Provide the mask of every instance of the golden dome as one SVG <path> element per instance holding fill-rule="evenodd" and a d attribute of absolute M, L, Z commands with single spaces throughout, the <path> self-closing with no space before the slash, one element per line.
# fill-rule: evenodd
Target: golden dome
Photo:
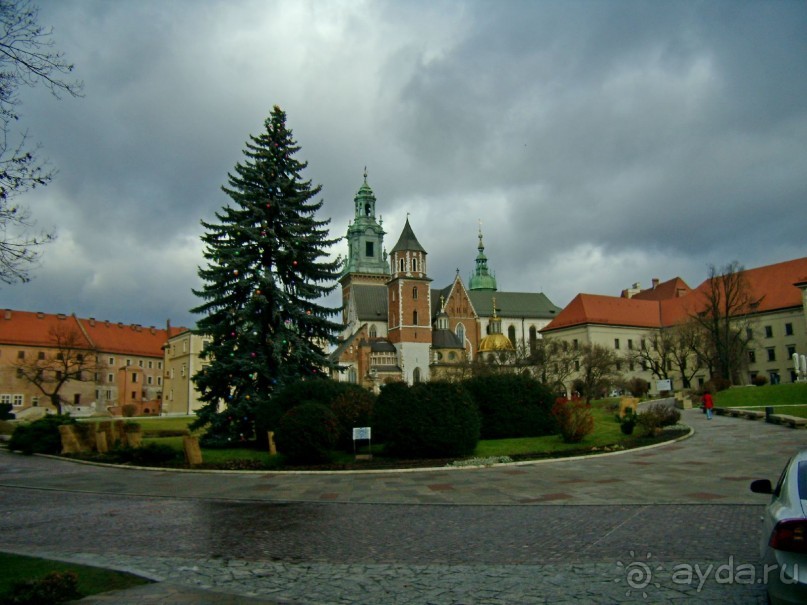
<path fill-rule="evenodd" d="M 480 343 L 479 350 L 480 353 L 496 351 L 513 351 L 514 348 L 509 338 L 500 333 L 493 333 L 483 338 Z"/>

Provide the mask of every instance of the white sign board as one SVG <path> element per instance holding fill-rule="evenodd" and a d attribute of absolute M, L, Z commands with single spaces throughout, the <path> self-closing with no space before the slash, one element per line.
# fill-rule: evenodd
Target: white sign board
<path fill-rule="evenodd" d="M 371 440 L 371 427 L 353 427 L 353 440 Z"/>
<path fill-rule="evenodd" d="M 665 379 L 661 380 L 657 380 L 656 387 L 659 392 L 668 391 L 672 391 L 672 385 L 670 379 Z"/>

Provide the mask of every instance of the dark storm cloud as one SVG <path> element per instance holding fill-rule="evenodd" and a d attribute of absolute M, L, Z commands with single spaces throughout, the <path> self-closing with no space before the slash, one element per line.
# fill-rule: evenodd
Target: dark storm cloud
<path fill-rule="evenodd" d="M 25 199 L 42 226 L 54 225 L 61 237 L 47 250 L 33 283 L 3 289 L 7 307 L 71 312 L 145 324 L 190 323 L 197 266 L 202 263 L 199 223 L 228 201 L 220 190 L 250 134 L 258 133 L 273 104 L 280 103 L 310 165 L 306 176 L 323 187 L 323 214 L 332 218 L 332 236 L 343 237 L 353 212 L 352 200 L 367 165 L 391 249 L 407 217 L 429 255 L 431 277 L 440 288 L 459 270 L 464 279 L 473 269 L 480 218 L 488 257 L 503 290 L 542 291 L 562 306 L 580 291 L 614 294 L 634 282 L 679 275 L 694 285 L 704 279 L 708 265 L 738 261 L 750 267 L 804 255 L 801 213 L 807 190 L 807 35 L 807 5 L 795 2 L 252 2 L 67 1 L 42 3 L 41 16 L 85 83 L 85 99 L 56 101 L 40 90 L 25 91 L 23 111 L 32 135 L 59 172 L 56 181 Z"/>

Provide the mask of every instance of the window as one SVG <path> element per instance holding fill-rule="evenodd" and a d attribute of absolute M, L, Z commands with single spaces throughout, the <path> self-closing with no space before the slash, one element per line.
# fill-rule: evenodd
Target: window
<path fill-rule="evenodd" d="M 75 395 L 74 393 L 73 404 L 73 405 L 77 406 L 80 405 L 81 401 L 81 395 L 80 393 L 76 393 Z"/>
<path fill-rule="evenodd" d="M 617 350 L 621 349 L 620 348 L 620 341 L 617 337 L 615 340 L 614 338 L 614 348 Z"/>
<path fill-rule="evenodd" d="M 144 362 L 143 360 L 139 360 L 138 363 L 139 367 L 142 368 L 144 367 Z"/>
<path fill-rule="evenodd" d="M 138 374 L 133 372 L 131 376 L 131 382 L 133 383 L 137 383 L 138 381 Z"/>
<path fill-rule="evenodd" d="M 575 351 L 579 349 L 579 343 L 578 339 L 573 339 L 572 343 L 573 349 Z M 567 344 L 564 341 L 564 345 Z M 564 346 L 564 350 L 566 350 L 565 347 L 566 346 Z"/>
<path fill-rule="evenodd" d="M 163 385 L 163 377 L 161 376 L 157 376 L 157 386 L 160 387 Z"/>
<path fill-rule="evenodd" d="M 627 343 L 628 347 L 629 350 L 633 350 L 633 341 L 632 339 L 628 339 Z"/>
<path fill-rule="evenodd" d="M 746 337 L 749 341 L 753 340 L 754 336 L 753 330 L 751 327 L 747 327 L 749 328 L 746 328 Z"/>
<path fill-rule="evenodd" d="M 579 360 L 575 360 L 574 365 L 575 371 L 579 371 L 580 369 L 580 362 Z"/>
<path fill-rule="evenodd" d="M 153 377 L 149 375 L 148 377 L 147 375 L 147 383 L 148 385 L 152 385 L 153 383 Z"/>
<path fill-rule="evenodd" d="M 153 361 L 149 360 L 147 363 L 148 370 L 149 369 L 153 369 Z"/>
<path fill-rule="evenodd" d="M 40 360 L 44 360 L 45 358 L 45 353 L 43 352 L 39 352 L 37 357 L 39 361 Z"/>
<path fill-rule="evenodd" d="M 416 367 L 413 372 L 413 383 L 417 383 L 421 382 L 421 369 Z"/>
<path fill-rule="evenodd" d="M 413 288 L 412 295 L 415 300 L 418 298 L 418 291 L 416 286 L 414 287 Z"/>
<path fill-rule="evenodd" d="M 31 401 L 31 405 L 34 407 L 38 407 L 39 403 L 39 396 L 32 396 Z"/>
<path fill-rule="evenodd" d="M 185 377 L 186 373 L 186 364 L 183 363 L 181 367 L 180 375 L 181 377 Z"/>
<path fill-rule="evenodd" d="M 515 327 L 511 325 L 511 326 L 508 327 L 508 337 L 512 345 L 515 347 L 516 341 L 516 332 Z"/>
<path fill-rule="evenodd" d="M 455 327 L 455 332 L 457 336 L 461 343 L 465 344 L 465 329 L 464 324 L 460 323 Z"/>
<path fill-rule="evenodd" d="M 157 364 L 157 368 L 161 370 L 162 368 L 162 361 L 158 361 Z"/>
<path fill-rule="evenodd" d="M 787 348 L 788 353 L 787 354 L 788 358 L 792 358 L 795 353 L 796 353 L 796 347 L 793 345 L 789 345 Z"/>
<path fill-rule="evenodd" d="M 448 357 L 450 361 L 452 361 L 456 360 L 456 354 L 454 351 L 450 351 Z"/>
<path fill-rule="evenodd" d="M 137 393 L 136 391 L 132 391 L 131 394 L 131 398 L 132 400 L 136 400 L 137 398 Z"/>
<path fill-rule="evenodd" d="M 348 382 L 355 384 L 357 383 L 357 372 L 355 368 L 351 367 L 348 371 Z"/>
<path fill-rule="evenodd" d="M 791 323 L 786 323 L 785 326 L 785 334 L 788 336 L 792 336 L 794 333 L 793 328 L 793 324 Z"/>
<path fill-rule="evenodd" d="M 401 258 L 399 261 L 399 270 L 400 272 L 404 272 L 405 270 L 405 259 Z"/>
<path fill-rule="evenodd" d="M 25 352 L 21 350 L 19 350 L 17 355 L 18 359 L 24 359 L 25 357 Z"/>
<path fill-rule="evenodd" d="M 109 357 L 108 360 L 108 364 L 110 365 L 114 365 L 115 360 L 114 357 Z"/>
<path fill-rule="evenodd" d="M 622 363 L 621 361 L 617 361 L 615 365 L 616 369 L 618 372 L 622 370 Z"/>
<path fill-rule="evenodd" d="M 110 373 L 107 376 L 107 382 L 110 383 L 114 382 L 114 374 Z"/>
<path fill-rule="evenodd" d="M 21 394 L 14 394 L 12 400 L 12 405 L 16 407 L 20 407 L 23 406 L 24 402 L 24 396 Z"/>
<path fill-rule="evenodd" d="M 755 351 L 749 349 L 748 353 L 748 357 L 749 363 L 756 363 L 756 358 Z"/>
<path fill-rule="evenodd" d="M 765 332 L 765 337 L 767 338 L 771 338 L 773 337 L 773 333 L 772 326 L 765 326 L 764 330 Z"/>
<path fill-rule="evenodd" d="M 369 337 L 373 339 L 378 337 L 377 336 L 377 329 L 374 323 L 370 326 L 369 333 Z"/>
<path fill-rule="evenodd" d="M 775 348 L 770 348 L 768 349 L 767 350 L 767 360 L 770 361 L 775 361 L 776 359 Z"/>
<path fill-rule="evenodd" d="M 127 367 L 131 365 L 131 359 L 126 359 L 125 364 Z"/>
<path fill-rule="evenodd" d="M 530 346 L 531 350 L 534 350 L 536 345 L 537 339 L 537 332 L 535 326 L 530 326 L 529 331 L 529 336 Z"/>
<path fill-rule="evenodd" d="M 412 266 L 412 271 L 418 271 L 418 262 L 417 258 L 413 258 L 411 262 Z"/>
<path fill-rule="evenodd" d="M 366 257 L 373 257 L 374 255 L 374 243 L 368 240 L 365 244 L 365 253 Z"/>
<path fill-rule="evenodd" d="M 418 324 L 418 313 L 416 309 L 414 312 L 413 310 L 413 325 L 417 326 Z"/>

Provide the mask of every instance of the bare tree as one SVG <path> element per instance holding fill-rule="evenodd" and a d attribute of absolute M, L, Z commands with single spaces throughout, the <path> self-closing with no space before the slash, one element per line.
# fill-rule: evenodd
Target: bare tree
<path fill-rule="evenodd" d="M 50 232 L 31 236 L 30 230 L 33 226 L 28 209 L 11 202 L 15 196 L 48 183 L 54 174 L 37 155 L 38 148 L 30 145 L 27 131 L 16 132 L 12 126 L 20 120 L 18 91 L 22 87 L 44 86 L 58 99 L 64 94 L 80 97 L 83 85 L 80 81 L 63 79 L 73 70 L 73 65 L 65 61 L 64 54 L 53 49 L 52 31 L 38 24 L 38 9 L 27 0 L 0 0 L 0 281 L 7 283 L 28 281 L 29 267 L 39 258 L 41 245 L 55 238 Z"/>
<path fill-rule="evenodd" d="M 684 387 L 688 387 L 693 377 L 702 367 L 700 351 L 704 348 L 704 333 L 701 327 L 690 320 L 682 323 L 649 332 L 642 338 L 639 347 L 631 351 L 628 356 L 628 360 L 632 363 L 639 363 L 659 379 L 670 379 L 672 370 L 680 375 Z"/>
<path fill-rule="evenodd" d="M 746 357 L 747 344 L 753 339 L 749 315 L 752 310 L 752 298 L 750 288 L 745 277 L 743 267 L 735 261 L 719 270 L 715 266 L 710 266 L 707 287 L 704 292 L 702 307 L 691 316 L 704 330 L 706 342 L 703 348 L 703 354 L 710 362 L 713 374 L 735 383 L 739 382 L 740 372 Z"/>
<path fill-rule="evenodd" d="M 592 398 L 605 391 L 612 383 L 622 381 L 622 376 L 617 370 L 617 365 L 619 358 L 615 352 L 601 345 L 595 344 L 585 344 L 580 347 L 579 355 L 580 367 L 580 374 L 579 381 L 583 387 L 586 403 L 590 402 Z"/>
<path fill-rule="evenodd" d="M 549 337 L 538 339 L 532 344 L 531 361 L 538 379 L 545 385 L 556 392 L 565 391 L 567 382 L 571 375 L 575 372 L 576 362 L 579 362 L 579 351 L 567 341 Z"/>
<path fill-rule="evenodd" d="M 65 323 L 48 331 L 52 346 L 50 352 L 40 351 L 35 359 L 19 359 L 15 364 L 18 375 L 40 390 L 50 401 L 58 413 L 62 413 L 63 400 L 60 393 L 64 385 L 72 381 L 88 382 L 95 381 L 95 374 L 103 369 L 99 357 L 98 351 L 90 345 L 78 328 Z"/>

